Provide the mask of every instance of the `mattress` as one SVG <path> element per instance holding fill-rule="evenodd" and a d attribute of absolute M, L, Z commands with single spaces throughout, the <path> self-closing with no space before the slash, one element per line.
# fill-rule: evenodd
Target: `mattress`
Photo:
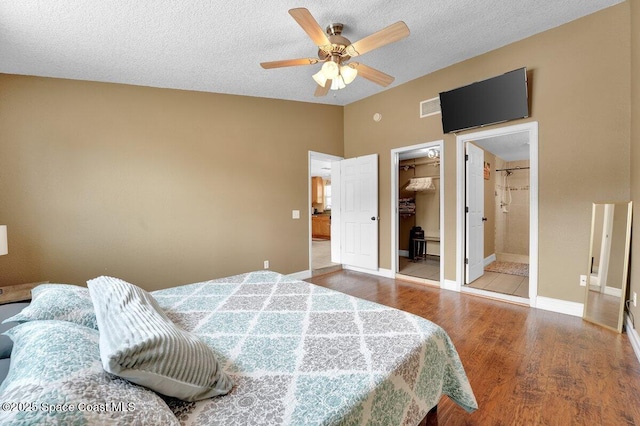
<path fill-rule="evenodd" d="M 371 422 L 388 425 L 417 425 L 445 394 L 469 413 L 477 409 L 477 403 L 460 359 L 449 337 L 441 327 L 421 317 L 269 271 L 257 271 L 230 277 L 156 291 L 152 293 L 171 320 L 186 330 L 195 333 L 215 351 L 223 367 L 236 384 L 228 395 L 192 402 L 166 398 L 167 403 L 182 425 L 302 425 L 363 425 Z"/>

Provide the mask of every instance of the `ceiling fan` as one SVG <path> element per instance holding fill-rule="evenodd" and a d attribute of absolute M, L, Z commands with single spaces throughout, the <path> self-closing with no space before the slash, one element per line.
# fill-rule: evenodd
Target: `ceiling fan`
<path fill-rule="evenodd" d="M 261 63 L 262 68 L 267 69 L 306 65 L 312 65 L 323 62 L 321 70 L 312 77 L 318 83 L 314 96 L 325 96 L 330 89 L 337 90 L 344 88 L 359 75 L 368 80 L 385 87 L 394 81 L 393 77 L 373 68 L 357 62 L 347 62 L 352 58 L 363 54 L 375 49 L 400 40 L 409 35 L 409 30 L 405 23 L 401 21 L 395 23 L 354 43 L 342 36 L 343 24 L 337 23 L 330 24 L 327 28 L 325 33 L 311 14 L 306 8 L 289 9 L 289 13 L 309 36 L 319 49 L 317 58 L 305 58 L 265 62 Z"/>

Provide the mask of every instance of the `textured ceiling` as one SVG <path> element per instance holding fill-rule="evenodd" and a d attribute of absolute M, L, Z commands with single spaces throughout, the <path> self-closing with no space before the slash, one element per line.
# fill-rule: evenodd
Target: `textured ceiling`
<path fill-rule="evenodd" d="M 458 62 L 557 26 L 615 4 L 622 0 L 421 0 L 287 1 L 153 0 L 0 0 L 0 73 L 54 77 L 253 96 L 342 105 L 376 94 L 385 89 L 363 78 L 358 78 L 346 88 L 321 98 L 314 97 L 315 84 L 311 77 L 321 65 L 264 70 L 258 63 L 273 60 L 314 57 L 318 49 L 287 12 L 290 8 L 307 7 L 323 29 L 333 21 L 345 24 L 343 36 L 354 42 L 397 21 L 404 20 L 411 32 L 408 38 L 362 55 L 357 60 L 397 78 L 390 88 Z"/>

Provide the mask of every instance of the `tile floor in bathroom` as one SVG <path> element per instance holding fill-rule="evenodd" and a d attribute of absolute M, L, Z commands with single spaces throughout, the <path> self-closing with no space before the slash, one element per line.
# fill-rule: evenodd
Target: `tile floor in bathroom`
<path fill-rule="evenodd" d="M 508 274 L 485 271 L 482 276 L 468 285 L 468 287 L 506 294 L 525 298 L 529 297 L 529 277 Z"/>

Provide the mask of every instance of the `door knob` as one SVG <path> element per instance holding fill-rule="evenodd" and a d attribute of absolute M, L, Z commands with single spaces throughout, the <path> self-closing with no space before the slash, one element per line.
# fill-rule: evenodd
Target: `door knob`
<path fill-rule="evenodd" d="M 489 219 L 486 217 L 482 217 L 482 221 L 485 222 Z"/>
<path fill-rule="evenodd" d="M 377 219 L 375 217 L 371 217 L 371 220 L 374 221 Z"/>

